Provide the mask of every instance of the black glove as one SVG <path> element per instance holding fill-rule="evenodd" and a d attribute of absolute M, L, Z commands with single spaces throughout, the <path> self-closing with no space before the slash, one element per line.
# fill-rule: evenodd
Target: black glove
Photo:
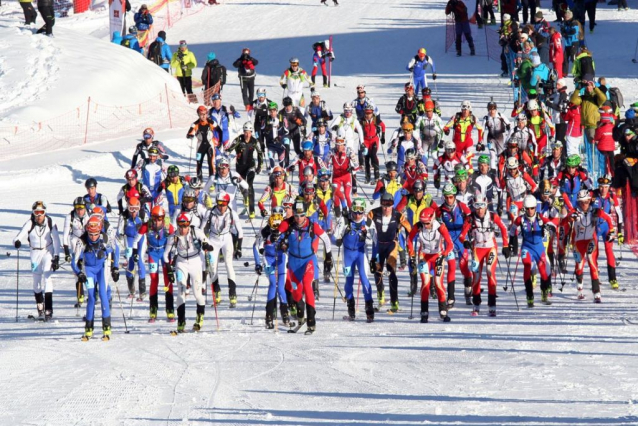
<path fill-rule="evenodd" d="M 166 265 L 167 275 L 170 283 L 173 284 L 175 283 L 175 274 L 173 266 L 170 264 L 168 264 Z"/>
<path fill-rule="evenodd" d="M 497 209 L 497 213 L 499 217 L 502 216 L 503 212 L 503 209 L 500 205 Z"/>
<path fill-rule="evenodd" d="M 484 151 L 485 147 L 485 145 L 481 143 L 478 143 L 476 149 L 476 151 Z"/>
<path fill-rule="evenodd" d="M 263 267 L 259 264 L 255 266 L 255 272 L 259 275 L 261 275 L 263 270 Z"/>
<path fill-rule="evenodd" d="M 82 272 L 80 272 L 77 276 L 78 282 L 81 284 L 83 284 L 87 282 L 87 278 L 85 274 Z"/>
<path fill-rule="evenodd" d="M 469 249 L 473 248 L 472 247 L 472 245 L 470 241 L 469 240 L 465 240 L 463 243 L 464 248 Z"/>
<path fill-rule="evenodd" d="M 132 258 L 135 263 L 137 263 L 139 260 L 139 256 L 137 247 L 132 250 Z"/>
<path fill-rule="evenodd" d="M 234 259 L 237 260 L 241 258 L 242 257 L 242 253 L 240 248 L 239 248 L 234 251 Z"/>
<path fill-rule="evenodd" d="M 503 247 L 502 249 L 502 253 L 505 258 L 508 259 L 510 257 L 511 253 L 510 247 Z"/>
<path fill-rule="evenodd" d="M 16 240 L 14 244 L 14 246 L 17 250 L 18 249 L 21 247 L 21 242 L 20 240 Z"/>
<path fill-rule="evenodd" d="M 435 72 L 432 76 L 432 80 L 436 80 L 437 79 L 437 75 Z"/>
<path fill-rule="evenodd" d="M 285 253 L 288 249 L 288 243 L 284 240 L 283 240 L 279 243 L 278 248 L 278 250 Z"/>
<path fill-rule="evenodd" d="M 364 229 L 360 232 L 359 236 L 359 240 L 360 242 L 364 242 L 366 239 L 367 235 L 367 231 L 368 230 Z"/>
<path fill-rule="evenodd" d="M 412 256 L 409 260 L 409 268 L 413 270 L 416 268 L 416 259 L 413 257 Z"/>
<path fill-rule="evenodd" d="M 385 144 L 385 133 L 381 133 L 381 144 Z"/>
<path fill-rule="evenodd" d="M 436 175 L 434 179 L 434 187 L 437 189 L 441 188 L 440 187 L 440 176 Z"/>
<path fill-rule="evenodd" d="M 262 217 L 265 217 L 267 214 L 267 210 L 265 209 L 261 209 L 261 211 L 260 212 Z"/>
<path fill-rule="evenodd" d="M 340 239 L 336 239 L 336 245 L 337 247 L 341 247 L 341 246 L 343 242 L 343 240 L 339 238 Z"/>
<path fill-rule="evenodd" d="M 63 246 L 65 255 L 65 260 L 66 262 L 70 262 L 71 261 L 71 257 L 68 245 L 65 245 Z"/>
<path fill-rule="evenodd" d="M 119 269 L 116 267 L 112 267 L 111 270 L 111 276 L 114 282 L 118 282 L 120 274 L 119 273 Z"/>
<path fill-rule="evenodd" d="M 206 251 L 213 251 L 214 249 L 214 247 L 207 242 L 205 242 L 202 244 L 202 248 Z"/>
<path fill-rule="evenodd" d="M 59 256 L 57 255 L 56 254 L 52 260 L 51 267 L 51 268 L 54 272 L 58 270 L 59 268 Z"/>
<path fill-rule="evenodd" d="M 439 149 L 443 148 L 444 144 L 444 141 L 441 139 L 438 143 L 437 148 Z"/>
<path fill-rule="evenodd" d="M 332 253 L 330 252 L 326 254 L 324 262 L 325 269 L 326 267 L 328 271 L 331 271 L 333 267 L 333 260 Z"/>
<path fill-rule="evenodd" d="M 287 89 L 287 84 L 282 84 L 281 86 L 284 90 Z"/>
<path fill-rule="evenodd" d="M 295 165 L 293 165 L 295 164 L 291 165 L 286 169 L 290 172 L 294 172 L 295 170 Z"/>
<path fill-rule="evenodd" d="M 369 264 L 371 272 L 373 272 L 373 273 L 377 271 L 377 264 L 376 259 L 372 258 L 371 257 Z"/>

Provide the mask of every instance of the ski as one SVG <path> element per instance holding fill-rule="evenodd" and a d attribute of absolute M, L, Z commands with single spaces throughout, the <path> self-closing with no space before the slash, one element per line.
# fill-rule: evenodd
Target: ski
<path fill-rule="evenodd" d="M 636 319 L 622 318 L 623 323 L 626 325 L 638 325 L 638 319 Z"/>
<path fill-rule="evenodd" d="M 314 330 L 308 329 L 304 332 L 304 335 L 312 335 L 314 332 Z"/>
<path fill-rule="evenodd" d="M 301 319 L 297 325 L 298 326 L 293 327 L 286 331 L 289 333 L 297 333 L 300 329 L 306 322 L 306 320 L 305 319 Z"/>
<path fill-rule="evenodd" d="M 33 315 L 28 315 L 27 318 L 28 319 L 35 321 L 43 322 L 47 322 L 45 318 L 46 317 L 37 317 Z"/>
<path fill-rule="evenodd" d="M 176 330 L 171 330 L 170 333 L 171 336 L 177 336 L 181 334 L 186 334 L 186 330 L 180 332 Z"/>
<path fill-rule="evenodd" d="M 355 318 L 348 315 L 344 315 L 343 318 L 344 321 L 348 321 L 353 322 L 355 321 Z"/>
<path fill-rule="evenodd" d="M 110 341 L 110 336 L 108 335 L 103 335 L 101 339 L 103 341 Z"/>

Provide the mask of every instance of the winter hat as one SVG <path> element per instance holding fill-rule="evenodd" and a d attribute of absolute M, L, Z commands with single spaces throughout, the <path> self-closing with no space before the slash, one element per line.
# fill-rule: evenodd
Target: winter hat
<path fill-rule="evenodd" d="M 532 54 L 530 57 L 531 62 L 534 67 L 539 66 L 541 63 L 540 56 L 537 54 Z"/>
<path fill-rule="evenodd" d="M 511 19 L 511 15 L 506 13 L 504 14 L 503 15 L 503 19 L 504 23 L 506 21 L 510 21 Z"/>
<path fill-rule="evenodd" d="M 521 42 L 525 42 L 529 39 L 529 35 L 528 34 L 523 32 L 519 36 L 519 38 Z"/>
<path fill-rule="evenodd" d="M 180 40 L 179 45 L 180 48 L 185 47 L 187 47 L 187 44 L 185 40 Z"/>
<path fill-rule="evenodd" d="M 166 40 L 166 32 L 164 31 L 159 31 L 158 33 L 158 37 L 162 38 L 165 42 Z"/>
<path fill-rule="evenodd" d="M 214 52 L 210 52 L 207 57 L 207 62 L 208 62 L 212 61 L 216 59 L 216 54 Z"/>
<path fill-rule="evenodd" d="M 573 12 L 570 10 L 566 10 L 564 16 L 565 20 L 569 20 L 573 18 Z"/>
<path fill-rule="evenodd" d="M 636 112 L 632 109 L 628 109 L 625 113 L 625 118 L 628 119 L 634 119 L 636 116 Z"/>
<path fill-rule="evenodd" d="M 537 13 L 536 11 L 535 18 L 539 20 L 543 19 L 543 15 L 542 11 L 538 11 Z"/>

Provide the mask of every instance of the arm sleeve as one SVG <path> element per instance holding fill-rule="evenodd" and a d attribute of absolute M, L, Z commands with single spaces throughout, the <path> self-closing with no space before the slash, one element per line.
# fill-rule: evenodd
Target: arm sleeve
<path fill-rule="evenodd" d="M 78 263 L 82 257 L 82 255 L 84 251 L 84 243 L 80 240 L 78 240 L 76 244 L 72 249 L 74 254 L 71 265 L 73 271 L 76 275 L 80 273 L 81 271 L 79 267 L 78 268 Z"/>
<path fill-rule="evenodd" d="M 237 238 L 243 238 L 243 228 L 240 224 L 240 219 L 236 212 L 232 211 L 234 226 L 237 232 Z"/>
<path fill-rule="evenodd" d="M 315 222 L 316 223 L 313 223 L 315 233 L 322 241 L 324 245 L 326 253 L 331 253 L 331 243 L 329 235 Z"/>
<path fill-rule="evenodd" d="M 13 240 L 14 244 L 18 240 L 22 242 L 22 240 L 26 237 L 28 237 L 28 230 L 31 224 L 31 219 L 27 220 L 18 234 Z"/>
<path fill-rule="evenodd" d="M 68 246 L 69 246 L 70 242 L 70 240 L 69 236 L 71 228 L 72 220 L 71 218 L 72 214 L 70 213 L 66 215 L 64 223 L 63 232 L 62 244 Z"/>

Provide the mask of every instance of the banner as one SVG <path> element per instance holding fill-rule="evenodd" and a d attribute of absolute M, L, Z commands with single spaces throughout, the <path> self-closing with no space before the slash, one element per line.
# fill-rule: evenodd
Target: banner
<path fill-rule="evenodd" d="M 120 32 L 121 36 L 127 35 L 124 28 L 125 22 L 124 24 L 125 15 L 124 0 L 109 0 L 109 10 L 110 32 L 110 39 L 113 40 L 113 35 L 115 31 Z"/>

